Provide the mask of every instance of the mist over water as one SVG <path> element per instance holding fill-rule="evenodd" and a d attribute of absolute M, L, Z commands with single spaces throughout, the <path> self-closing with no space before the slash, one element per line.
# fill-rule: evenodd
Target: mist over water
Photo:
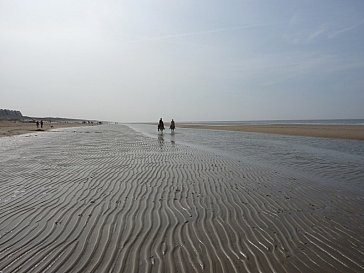
<path fill-rule="evenodd" d="M 248 164 L 265 167 L 299 177 L 304 177 L 316 182 L 348 190 L 359 191 L 364 191 L 364 142 L 355 140 L 330 139 L 313 137 L 307 137 L 241 132 L 237 132 L 179 128 L 172 134 L 168 129 L 162 134 L 157 132 L 156 126 L 143 124 L 128 124 L 128 126 L 148 136 L 164 142 L 169 141 L 211 151 L 218 154 L 227 156 Z"/>

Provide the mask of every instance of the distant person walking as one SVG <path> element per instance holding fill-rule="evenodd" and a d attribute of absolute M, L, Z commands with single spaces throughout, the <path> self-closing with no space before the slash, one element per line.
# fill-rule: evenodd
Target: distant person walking
<path fill-rule="evenodd" d="M 163 133 L 163 131 L 165 128 L 164 129 L 164 124 L 162 118 L 160 118 L 158 125 L 158 131 L 162 131 Z"/>
<path fill-rule="evenodd" d="M 41 127 L 42 129 L 43 127 L 43 121 L 42 119 L 40 123 Z"/>
<path fill-rule="evenodd" d="M 172 119 L 170 124 L 170 128 L 173 133 L 175 128 L 175 123 L 173 119 Z"/>
<path fill-rule="evenodd" d="M 36 125 L 38 129 L 39 127 L 39 121 L 36 121 Z"/>

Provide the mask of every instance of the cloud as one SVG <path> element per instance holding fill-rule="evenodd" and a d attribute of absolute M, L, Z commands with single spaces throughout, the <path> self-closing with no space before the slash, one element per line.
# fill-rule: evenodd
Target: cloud
<path fill-rule="evenodd" d="M 310 44 L 316 42 L 319 38 L 330 40 L 338 37 L 355 29 L 360 27 L 360 26 L 364 25 L 364 20 L 357 22 L 344 26 L 343 24 L 339 24 L 335 22 L 326 22 L 322 23 L 314 28 L 306 29 L 302 26 L 298 26 L 296 16 L 292 16 L 290 20 L 289 19 L 289 24 L 291 28 L 289 32 L 283 35 L 285 40 L 292 44 Z"/>
<path fill-rule="evenodd" d="M 127 41 L 130 42 L 151 41 L 167 40 L 165 39 L 176 38 L 181 38 L 186 37 L 197 36 L 207 34 L 212 34 L 226 32 L 238 30 L 248 29 L 262 27 L 269 26 L 272 24 L 257 24 L 253 25 L 245 25 L 226 27 L 210 29 L 209 30 L 195 31 L 179 33 L 162 35 L 156 36 L 147 36 L 132 40 Z"/>
<path fill-rule="evenodd" d="M 317 29 L 306 37 L 305 42 L 308 43 L 309 43 L 313 41 L 317 38 L 322 35 L 328 31 L 328 26 L 325 24 L 322 25 Z"/>
<path fill-rule="evenodd" d="M 291 44 L 297 45 L 302 44 L 309 44 L 314 42 L 321 37 L 325 36 L 329 29 L 329 26 L 326 24 L 321 24 L 320 26 L 315 29 L 306 30 L 302 29 L 298 30 L 296 30 L 300 28 L 295 28 L 289 32 L 283 35 L 284 40 Z"/>
<path fill-rule="evenodd" d="M 363 21 L 356 23 L 346 27 L 332 31 L 328 34 L 328 38 L 333 39 L 331 38 L 336 38 L 338 36 L 353 30 L 363 25 L 364 23 L 364 21 Z"/>
<path fill-rule="evenodd" d="M 236 75 L 246 83 L 252 84 L 255 86 L 264 86 L 266 87 L 275 85 L 278 86 L 290 82 L 300 82 L 305 81 L 309 82 L 313 79 L 330 77 L 337 78 L 339 74 L 352 71 L 356 71 L 360 69 L 364 69 L 364 61 L 353 57 L 350 58 L 346 57 L 326 54 L 312 53 L 298 53 L 296 54 L 288 54 L 280 55 L 273 54 L 262 56 L 258 55 L 249 59 L 245 59 L 241 64 L 234 66 L 237 72 Z"/>

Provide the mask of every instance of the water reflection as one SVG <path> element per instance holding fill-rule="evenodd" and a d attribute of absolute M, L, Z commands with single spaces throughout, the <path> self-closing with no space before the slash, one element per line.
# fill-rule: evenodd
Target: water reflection
<path fill-rule="evenodd" d="M 164 145 L 164 136 L 163 131 L 162 133 L 158 133 L 158 140 L 160 148 L 162 149 Z"/>
<path fill-rule="evenodd" d="M 170 139 L 172 146 L 175 146 L 175 134 L 173 130 L 171 133 Z"/>
<path fill-rule="evenodd" d="M 163 133 L 159 132 L 157 136 L 159 147 L 162 149 L 164 147 L 165 141 L 167 141 L 169 140 L 173 148 L 175 146 L 176 142 L 175 137 L 175 133 L 173 132 L 169 133 L 171 134 L 165 133 Z"/>
<path fill-rule="evenodd" d="M 185 145 L 230 157 L 250 164 L 254 164 L 302 176 L 323 183 L 335 185 L 346 186 L 355 190 L 364 191 L 364 171 L 363 167 L 364 157 L 364 141 L 304 137 L 238 132 L 206 130 L 186 129 L 179 128 L 175 135 L 166 131 L 164 137 L 166 141 L 175 146 L 177 136 L 179 145 Z M 138 131 L 152 138 L 156 138 L 155 127 L 148 125 L 133 125 L 132 127 Z"/>

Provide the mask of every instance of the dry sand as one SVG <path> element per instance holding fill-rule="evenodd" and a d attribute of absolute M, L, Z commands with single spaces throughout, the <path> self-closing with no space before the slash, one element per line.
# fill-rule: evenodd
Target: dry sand
<path fill-rule="evenodd" d="M 282 124 L 260 125 L 238 125 L 218 124 L 214 125 L 202 124 L 177 124 L 177 127 L 184 128 L 208 129 L 219 130 L 237 131 L 262 133 L 279 134 L 287 135 L 308 136 L 317 137 L 336 138 L 347 139 L 364 140 L 364 126 L 360 125 L 310 125 L 300 124 L 294 125 Z"/>
<path fill-rule="evenodd" d="M 1 139 L 0 152 L 0 271 L 4 273 L 27 272 L 98 272 L 160 272 L 218 272 L 232 273 L 251 272 L 331 272 L 364 272 L 364 244 L 363 197 L 358 194 L 323 186 L 301 178 L 245 164 L 241 162 L 167 141 L 161 136 L 157 139 L 148 138 L 124 126 L 97 126 L 28 136 Z"/>
<path fill-rule="evenodd" d="M 36 123 L 32 123 L 19 121 L 8 121 L 0 120 L 0 137 L 5 136 L 10 136 L 29 133 L 36 132 L 41 132 L 46 131 L 50 129 L 64 128 L 69 127 L 76 127 L 83 126 L 86 125 L 79 122 L 56 122 L 48 123 L 50 122 L 45 122 L 42 129 L 41 127 L 37 128 Z"/>

